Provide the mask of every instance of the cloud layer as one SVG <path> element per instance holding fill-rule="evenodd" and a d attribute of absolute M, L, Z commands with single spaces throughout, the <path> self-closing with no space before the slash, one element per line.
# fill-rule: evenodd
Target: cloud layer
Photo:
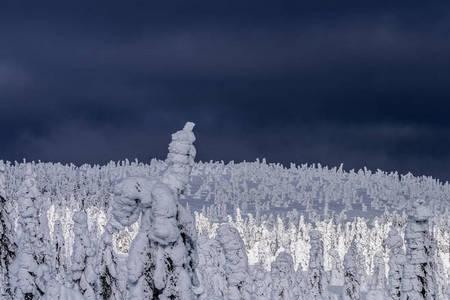
<path fill-rule="evenodd" d="M 133 5 L 117 1 L 78 2 L 75 7 L 58 1 L 22 2 L 0 4 L 0 136 L 0 157 L 8 160 L 33 159 L 81 163 L 96 163 L 134 157 L 144 160 L 165 156 L 169 135 L 188 119 L 197 122 L 199 158 L 203 160 L 251 160 L 262 156 L 272 161 L 337 165 L 342 162 L 347 169 L 367 167 L 435 176 L 446 180 L 450 178 L 450 103 L 450 4 L 439 1 L 427 8 L 413 1 L 406 6 L 382 1 L 372 5 L 350 0 L 347 4 L 331 2 L 322 4 L 290 2 L 264 3 L 257 1 L 223 1 L 175 1 L 157 4 L 153 1 L 138 1 Z"/>

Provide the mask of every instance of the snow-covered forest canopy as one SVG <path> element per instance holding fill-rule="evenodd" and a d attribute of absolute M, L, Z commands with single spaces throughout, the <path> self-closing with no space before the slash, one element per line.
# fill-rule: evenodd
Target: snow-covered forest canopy
<path fill-rule="evenodd" d="M 430 177 L 418 177 L 365 169 L 345 171 L 342 166 L 330 168 L 318 165 L 293 165 L 288 167 L 259 160 L 252 162 L 195 162 L 194 124 L 188 122 L 183 129 L 173 134 L 166 160 L 130 161 L 111 162 L 105 165 L 68 165 L 57 163 L 27 162 L 0 162 L 0 299 L 99 299 L 323 299 L 447 299 L 448 276 L 450 269 L 450 226 L 449 211 L 450 185 Z"/>

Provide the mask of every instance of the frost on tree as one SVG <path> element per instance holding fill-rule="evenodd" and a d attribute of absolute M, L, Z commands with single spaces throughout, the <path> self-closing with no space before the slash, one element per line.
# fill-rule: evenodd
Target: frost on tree
<path fill-rule="evenodd" d="M 403 267 L 405 263 L 405 253 L 403 248 L 404 244 L 403 240 L 397 228 L 393 227 L 389 232 L 388 236 L 384 242 L 385 247 L 389 250 L 389 258 L 388 287 L 389 293 L 391 298 L 395 300 L 399 300 L 401 295 L 401 291 L 402 277 Z"/>
<path fill-rule="evenodd" d="M 358 263 L 361 255 L 356 244 L 356 239 L 354 238 L 347 252 L 344 257 L 344 283 L 343 300 L 360 300 L 361 274 L 361 267 Z"/>
<path fill-rule="evenodd" d="M 214 239 L 210 239 L 201 235 L 198 240 L 198 247 L 199 261 L 198 272 L 201 285 L 203 289 L 203 293 L 200 297 L 201 300 L 223 299 L 226 291 L 226 283 L 225 268 L 226 262 L 223 249 L 219 242 Z"/>
<path fill-rule="evenodd" d="M 198 280 L 196 272 L 198 261 L 196 245 L 196 234 L 193 217 L 177 200 L 188 182 L 196 153 L 194 146 L 195 136 L 192 130 L 195 124 L 188 122 L 183 129 L 172 135 L 172 141 L 169 146 L 169 152 L 166 162 L 168 167 L 160 178 L 129 177 L 115 186 L 112 208 L 111 223 L 119 224 L 118 227 L 129 226 L 140 218 L 139 232 L 130 246 L 127 265 L 128 269 L 128 299 L 184 299 L 189 300 L 197 297 L 198 289 Z"/>
<path fill-rule="evenodd" d="M 103 233 L 99 247 L 99 260 L 96 267 L 98 283 L 97 295 L 102 300 L 120 300 L 124 298 L 120 287 L 119 276 L 118 258 L 113 246 L 113 235 L 122 228 L 114 219 L 110 219 L 106 225 L 104 233 Z"/>
<path fill-rule="evenodd" d="M 74 230 L 74 239 L 71 268 L 72 272 L 72 280 L 76 289 L 83 295 L 86 300 L 95 300 L 95 285 L 96 281 L 95 264 L 95 249 L 90 239 L 86 213 L 84 211 L 80 211 L 73 214 Z"/>
<path fill-rule="evenodd" d="M 12 223 L 9 216 L 12 214 L 12 202 L 7 200 L 6 190 L 5 185 L 6 181 L 5 174 L 5 166 L 2 160 L 0 162 L 0 298 L 8 300 L 12 298 L 13 295 L 10 286 L 10 271 L 11 265 L 15 257 L 16 249 L 16 245 L 14 239 Z"/>
<path fill-rule="evenodd" d="M 227 286 L 225 297 L 228 300 L 236 300 L 247 299 L 248 297 L 245 286 L 248 275 L 248 260 L 244 243 L 239 233 L 236 228 L 228 224 L 221 224 L 216 233 L 216 238 L 224 250 L 226 261 L 225 269 Z"/>
<path fill-rule="evenodd" d="M 437 299 L 436 290 L 436 284 L 434 260 L 434 252 L 431 233 L 430 232 L 430 224 L 431 212 L 421 198 L 414 203 L 409 213 L 405 234 L 406 246 L 406 263 L 404 264 L 401 293 L 401 299 L 408 300 Z"/>
<path fill-rule="evenodd" d="M 381 252 L 377 252 L 373 259 L 373 272 L 370 278 L 369 283 L 369 290 L 368 294 L 379 297 L 382 299 L 388 298 L 388 294 L 386 292 L 386 274 L 385 263 L 383 255 Z"/>
<path fill-rule="evenodd" d="M 310 242 L 311 246 L 310 251 L 309 270 L 308 279 L 308 287 L 309 291 L 310 299 L 319 300 L 327 298 L 328 280 L 327 275 L 324 268 L 324 248 L 321 233 L 317 230 L 312 230 L 310 233 Z"/>
<path fill-rule="evenodd" d="M 66 279 L 67 269 L 65 258 L 66 258 L 65 249 L 65 240 L 60 220 L 57 220 L 54 225 L 54 234 L 55 248 L 54 246 L 55 252 L 54 257 L 53 268 L 56 273 L 56 278 L 60 283 L 64 283 Z"/>
<path fill-rule="evenodd" d="M 45 294 L 47 284 L 50 280 L 49 275 L 47 243 L 45 236 L 49 233 L 42 232 L 40 213 L 45 213 L 40 211 L 40 195 L 36 185 L 36 179 L 30 165 L 27 165 L 24 182 L 21 185 L 18 192 L 19 226 L 18 244 L 17 255 L 14 261 L 11 274 L 14 291 L 15 299 L 24 299 L 29 300 L 34 299 L 38 299 Z"/>
<path fill-rule="evenodd" d="M 252 300 L 267 299 L 271 299 L 271 278 L 270 273 L 267 272 L 262 265 L 258 264 L 256 265 L 250 266 L 250 279 L 251 281 L 249 287 L 250 299 Z"/>
<path fill-rule="evenodd" d="M 276 300 L 292 300 L 297 299 L 294 293 L 295 274 L 292 257 L 289 253 L 285 252 L 280 252 L 271 266 L 272 292 L 271 291 L 272 297 L 269 299 Z"/>
<path fill-rule="evenodd" d="M 331 262 L 331 269 L 329 272 L 329 281 L 330 285 L 337 286 L 342 286 L 343 284 L 343 275 L 344 271 L 343 270 L 342 261 L 339 253 L 336 249 L 332 248 L 329 253 Z"/>

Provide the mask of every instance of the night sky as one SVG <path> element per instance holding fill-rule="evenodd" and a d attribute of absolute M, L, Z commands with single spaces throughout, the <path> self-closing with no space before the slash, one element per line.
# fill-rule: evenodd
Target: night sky
<path fill-rule="evenodd" d="M 169 1 L 34 1 L 6 0 L 0 3 L 0 158 L 7 160 L 35 160 L 83 163 L 99 163 L 127 158 L 148 161 L 153 157 L 165 158 L 171 134 L 189 120 L 196 122 L 198 160 L 250 161 L 264 157 L 271 162 L 320 163 L 331 166 L 343 163 L 345 169 L 364 167 L 450 179 L 450 1 L 409 1 L 291 1 Z"/>

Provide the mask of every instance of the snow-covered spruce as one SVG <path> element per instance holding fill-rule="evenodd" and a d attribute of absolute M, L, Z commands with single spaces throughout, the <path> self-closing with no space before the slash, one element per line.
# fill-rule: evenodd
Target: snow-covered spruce
<path fill-rule="evenodd" d="M 86 300 L 96 300 L 95 289 L 96 280 L 95 267 L 95 249 L 90 239 L 86 213 L 84 211 L 80 211 L 73 214 L 74 230 L 74 240 L 71 265 L 72 279 L 76 290 L 77 290 L 83 295 Z"/>
<path fill-rule="evenodd" d="M 222 247 L 217 240 L 208 238 L 204 236 L 200 236 L 198 240 L 198 247 L 199 261 L 198 272 L 201 285 L 203 289 L 203 293 L 200 297 L 201 300 L 219 299 L 223 299 L 226 291 L 226 283 L 225 268 L 226 262 L 224 252 Z"/>
<path fill-rule="evenodd" d="M 54 231 L 55 251 L 53 265 L 53 270 L 55 271 L 55 275 L 58 282 L 63 284 L 66 280 L 67 271 L 66 256 L 65 239 L 63 231 L 61 221 L 57 220 L 54 225 Z"/>
<path fill-rule="evenodd" d="M 358 262 L 361 255 L 359 251 L 356 242 L 354 238 L 347 252 L 344 257 L 344 283 L 343 300 L 359 300 L 361 292 L 360 293 L 361 283 L 361 267 Z"/>
<path fill-rule="evenodd" d="M 252 300 L 267 299 L 271 299 L 271 292 L 272 294 L 271 288 L 272 282 L 271 278 L 270 273 L 266 271 L 262 265 L 258 264 L 249 267 L 249 274 L 250 272 L 249 280 L 250 280 L 249 284 L 249 288 L 248 290 L 250 294 L 250 299 Z"/>
<path fill-rule="evenodd" d="M 436 290 L 436 282 L 434 260 L 434 252 L 431 233 L 430 232 L 430 224 L 431 212 L 422 199 L 418 199 L 412 206 L 408 216 L 408 221 L 405 232 L 406 248 L 406 261 L 404 265 L 403 272 L 401 292 L 401 299 L 408 300 L 424 300 L 437 299 Z"/>
<path fill-rule="evenodd" d="M 339 253 L 336 248 L 331 248 L 330 252 L 329 252 L 331 263 L 331 269 L 329 272 L 329 284 L 335 286 L 342 286 L 344 281 L 343 278 L 344 271 L 343 269 L 342 260 Z"/>
<path fill-rule="evenodd" d="M 248 299 L 249 296 L 245 289 L 245 285 L 248 275 L 248 259 L 243 241 L 237 229 L 228 224 L 221 224 L 217 230 L 216 234 L 216 238 L 224 250 L 226 262 L 225 269 L 227 287 L 225 295 L 225 299 L 230 300 L 235 300 Z"/>
<path fill-rule="evenodd" d="M 327 275 L 324 268 L 324 248 L 322 238 L 322 236 L 318 230 L 312 230 L 310 233 L 310 248 L 309 271 L 308 278 L 309 288 L 309 299 L 318 300 L 327 299 L 328 280 Z"/>
<path fill-rule="evenodd" d="M 280 252 L 272 264 L 271 269 L 271 290 L 271 300 L 291 300 L 298 299 L 294 292 L 295 274 L 292 257 L 289 253 L 285 252 Z"/>
<path fill-rule="evenodd" d="M 393 300 L 399 300 L 401 295 L 401 291 L 402 277 L 403 267 L 406 261 L 404 247 L 404 242 L 397 228 L 393 227 L 390 231 L 387 238 L 384 242 L 385 247 L 390 250 L 389 255 L 388 288 L 390 296 Z"/>
<path fill-rule="evenodd" d="M 31 165 L 27 165 L 24 181 L 20 187 L 18 193 L 19 222 L 20 228 L 18 236 L 18 245 L 17 254 L 12 267 L 11 278 L 11 282 L 14 289 L 14 299 L 22 299 L 31 300 L 38 299 L 44 295 L 49 279 L 49 275 L 50 269 L 48 265 L 48 256 L 47 241 L 45 239 L 46 234 L 42 230 L 40 215 L 40 195 L 36 185 L 35 175 L 32 170 Z"/>
<path fill-rule="evenodd" d="M 192 131 L 194 124 L 188 122 L 183 129 L 172 135 L 172 141 L 169 146 L 169 153 L 166 161 L 168 166 L 161 178 L 129 177 L 115 186 L 111 219 L 113 223 L 118 223 L 122 226 L 129 226 L 141 217 L 139 231 L 129 250 L 128 263 L 128 299 L 173 299 L 188 300 L 196 298 L 196 294 L 198 282 L 196 271 L 198 260 L 196 246 L 196 232 L 193 217 L 178 201 L 178 197 L 183 191 L 188 181 L 196 153 L 193 144 L 195 137 Z"/>
<path fill-rule="evenodd" d="M 385 299 L 389 298 L 388 294 L 386 291 L 386 271 L 384 258 L 382 252 L 377 252 L 373 259 L 373 272 L 369 279 L 368 294 L 373 295 L 373 297 L 381 297 L 381 299 Z"/>
<path fill-rule="evenodd" d="M 5 166 L 3 161 L 0 161 L 0 299 L 11 300 L 13 295 L 10 285 L 10 268 L 16 254 L 16 247 L 13 228 L 12 227 L 12 223 L 9 216 L 12 214 L 12 202 L 7 200 L 6 190 L 5 186 L 6 182 L 5 173 Z"/>
<path fill-rule="evenodd" d="M 98 259 L 96 264 L 97 282 L 96 286 L 97 288 L 96 295 L 101 300 L 124 300 L 123 290 L 120 288 L 119 273 L 118 258 L 113 246 L 113 235 L 122 228 L 114 219 L 110 219 L 106 226 L 99 245 L 98 254 Z"/>

